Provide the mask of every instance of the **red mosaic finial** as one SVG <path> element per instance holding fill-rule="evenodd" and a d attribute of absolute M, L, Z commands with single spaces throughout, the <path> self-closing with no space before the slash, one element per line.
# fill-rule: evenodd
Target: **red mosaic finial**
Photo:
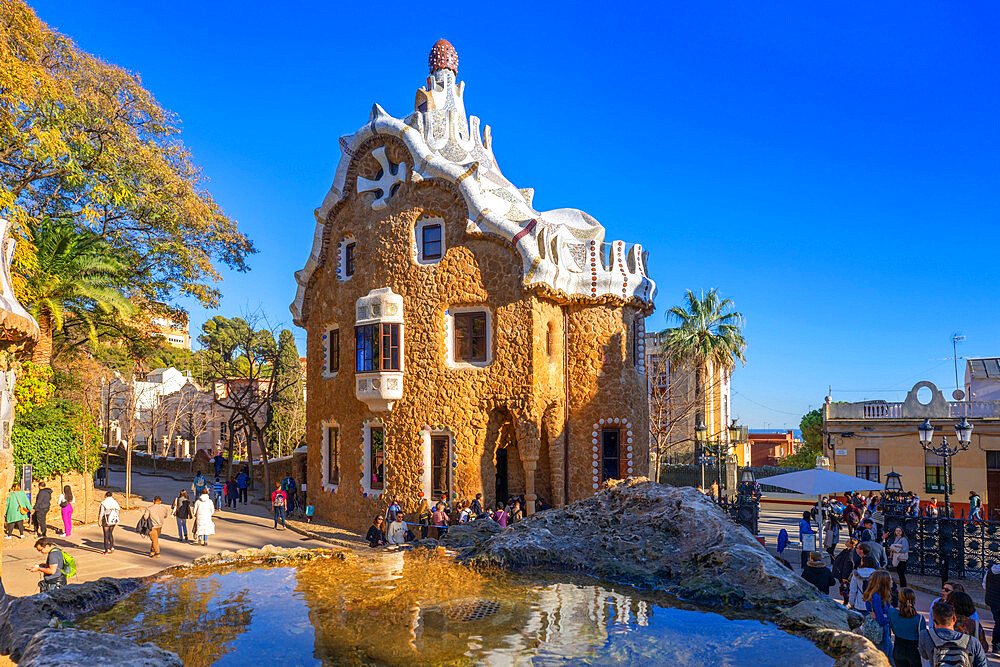
<path fill-rule="evenodd" d="M 457 75 L 458 61 L 458 56 L 456 51 L 450 42 L 444 39 L 440 39 L 432 48 L 430 52 L 428 61 L 429 67 L 431 73 L 439 69 L 448 69 L 452 71 Z"/>

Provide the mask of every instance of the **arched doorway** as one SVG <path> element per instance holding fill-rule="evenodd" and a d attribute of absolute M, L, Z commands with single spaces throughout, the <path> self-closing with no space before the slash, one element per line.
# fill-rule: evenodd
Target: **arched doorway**
<path fill-rule="evenodd" d="M 513 418 L 510 412 L 504 408 L 496 408 L 489 414 L 481 472 L 482 486 L 485 498 L 489 505 L 495 507 L 498 502 L 506 502 L 509 497 L 525 494 L 525 473 L 518 446 L 514 426 Z"/>

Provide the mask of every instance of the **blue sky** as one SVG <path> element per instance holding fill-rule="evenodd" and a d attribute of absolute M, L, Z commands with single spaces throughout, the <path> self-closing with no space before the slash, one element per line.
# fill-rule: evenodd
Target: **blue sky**
<path fill-rule="evenodd" d="M 537 208 L 581 207 L 602 221 L 610 238 L 643 243 L 659 295 L 648 329 L 665 326 L 664 314 L 688 289 L 719 288 L 745 314 L 748 364 L 734 375 L 733 413 L 753 428 L 796 426 L 803 411 L 819 405 L 831 386 L 835 400 L 898 399 L 920 378 L 954 389 L 950 335 L 965 333 L 959 355 L 999 355 L 1000 164 L 997 5 L 988 2 L 766 3 L 735 2 L 555 5 L 510 3 L 442 5 L 403 3 L 193 3 L 79 3 L 33 2 L 42 19 L 75 39 L 85 49 L 139 73 L 161 104 L 182 117 L 185 142 L 210 179 L 209 190 L 259 247 L 249 274 L 226 274 L 222 315 L 260 306 L 272 322 L 291 326 L 288 308 L 314 232 L 313 212 L 329 188 L 339 156 L 337 139 L 364 124 L 374 101 L 399 118 L 411 112 L 415 91 L 426 79 L 426 54 L 437 39 L 447 37 L 459 53 L 467 110 L 492 126 L 495 153 L 506 176 L 520 187 L 534 187 Z M 193 330 L 212 314 L 181 300 L 192 312 Z"/>

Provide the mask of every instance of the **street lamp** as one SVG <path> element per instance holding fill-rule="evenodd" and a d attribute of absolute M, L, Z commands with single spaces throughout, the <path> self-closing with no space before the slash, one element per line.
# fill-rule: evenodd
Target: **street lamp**
<path fill-rule="evenodd" d="M 756 483 L 755 474 L 751 468 L 745 468 L 741 473 L 740 482 L 752 484 Z"/>
<path fill-rule="evenodd" d="M 704 465 L 705 461 L 705 456 L 706 434 L 708 430 L 703 421 L 699 419 L 695 428 L 695 437 L 698 453 L 699 451 L 699 460 L 701 467 L 702 488 L 704 489 L 705 485 L 705 469 Z"/>
<path fill-rule="evenodd" d="M 955 425 L 955 430 L 958 441 L 958 445 L 952 446 L 948 444 L 947 435 L 942 435 L 942 442 L 938 447 L 933 446 L 932 441 L 935 429 L 927 419 L 918 427 L 918 431 L 921 445 L 925 452 L 930 452 L 943 459 L 945 471 L 944 498 L 944 517 L 951 517 L 950 505 L 951 463 L 951 458 L 961 451 L 968 451 L 973 427 L 964 416 L 962 421 Z"/>
<path fill-rule="evenodd" d="M 885 488 L 885 492 L 896 492 L 903 493 L 903 487 L 901 483 L 901 475 L 893 471 L 886 475 Z"/>

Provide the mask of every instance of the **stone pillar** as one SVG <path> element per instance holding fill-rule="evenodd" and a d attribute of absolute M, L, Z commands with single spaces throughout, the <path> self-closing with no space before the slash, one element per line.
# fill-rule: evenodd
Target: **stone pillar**
<path fill-rule="evenodd" d="M 186 439 L 183 440 L 183 457 L 187 458 L 191 457 L 190 445 L 190 441 Z"/>
<path fill-rule="evenodd" d="M 525 514 L 528 515 L 535 513 L 535 505 L 537 498 L 535 491 L 535 473 L 537 461 L 536 459 L 521 458 L 525 472 L 525 501 L 526 503 Z"/>
<path fill-rule="evenodd" d="M 182 456 L 182 452 L 181 448 L 182 444 L 182 440 L 180 436 L 176 436 L 174 446 L 174 456 L 178 458 Z"/>

